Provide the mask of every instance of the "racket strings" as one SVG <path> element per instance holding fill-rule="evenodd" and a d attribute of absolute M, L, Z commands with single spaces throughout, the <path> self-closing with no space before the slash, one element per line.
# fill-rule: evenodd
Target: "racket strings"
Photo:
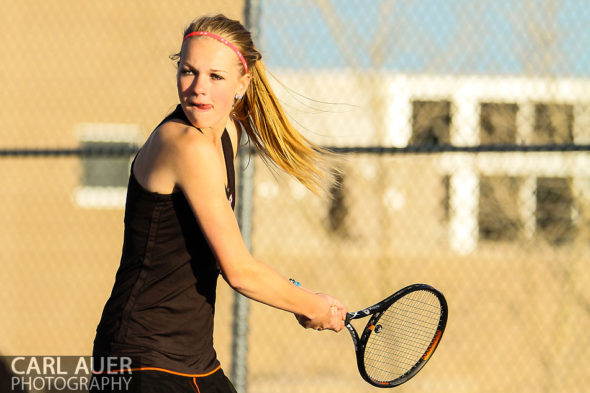
<path fill-rule="evenodd" d="M 368 339 L 364 353 L 364 362 L 366 374 L 373 380 L 383 382 L 390 382 L 404 375 L 415 367 L 419 363 L 431 344 L 437 332 L 441 314 L 441 304 L 435 295 L 428 291 L 421 290 L 410 293 L 392 304 L 382 315 L 376 323 Z"/>

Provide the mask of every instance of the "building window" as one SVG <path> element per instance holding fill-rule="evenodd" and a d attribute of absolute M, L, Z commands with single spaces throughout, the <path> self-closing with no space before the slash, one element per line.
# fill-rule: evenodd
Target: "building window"
<path fill-rule="evenodd" d="M 498 241 L 517 241 L 522 231 L 522 224 L 519 211 L 519 192 L 522 179 L 505 175 L 498 174 L 493 176 L 481 176 L 479 183 L 479 201 L 478 218 L 479 238 L 483 240 Z M 480 107 L 480 144 L 512 144 L 516 143 L 518 105 L 511 103 L 482 103 Z"/>
<path fill-rule="evenodd" d="M 410 145 L 446 145 L 450 144 L 451 102 L 447 101 L 412 101 L 412 136 L 410 140 Z"/>
<path fill-rule="evenodd" d="M 552 144 L 573 143 L 573 125 L 574 121 L 573 110 L 573 106 L 565 104 L 535 104 L 534 137 L 533 143 L 540 144 Z"/>
<path fill-rule="evenodd" d="M 129 157 L 112 156 L 114 157 L 106 156 L 92 156 L 83 158 L 82 163 L 82 175 L 81 184 L 85 187 L 126 187 L 128 180 Z M 129 148 L 129 143 L 119 142 L 107 142 L 85 141 L 80 144 L 82 148 L 101 150 L 114 150 Z"/>
<path fill-rule="evenodd" d="M 517 117 L 518 107 L 516 104 L 502 103 L 482 103 L 480 109 L 480 144 L 512 144 L 516 142 L 517 128 Z"/>
<path fill-rule="evenodd" d="M 571 241 L 575 235 L 575 224 L 573 220 L 574 199 L 571 186 L 571 179 L 562 177 L 538 177 L 536 181 L 536 208 L 535 217 L 537 234 L 552 244 L 559 244 Z M 574 109 L 572 105 L 551 103 L 541 103 L 535 105 L 534 130 L 534 144 L 554 144 L 573 143 L 574 115 Z"/>
<path fill-rule="evenodd" d="M 80 184 L 75 191 L 75 200 L 79 206 L 87 208 L 124 208 L 127 184 L 129 175 L 130 157 L 126 156 L 104 154 L 104 156 L 96 155 L 81 158 L 81 169 Z M 137 125 L 129 124 L 113 124 L 87 123 L 76 126 L 76 133 L 82 148 L 111 150 L 130 149 L 136 149 L 139 138 L 139 129 Z"/>
<path fill-rule="evenodd" d="M 575 228 L 572 216 L 574 200 L 571 188 L 571 179 L 551 177 L 537 177 L 536 198 L 536 228 L 537 234 L 541 236 L 552 244 L 561 244 L 572 240 L 575 235 Z"/>
<path fill-rule="evenodd" d="M 479 202 L 478 219 L 479 235 L 482 240 L 505 241 L 518 240 L 522 227 L 519 211 L 519 202 L 518 198 L 521 180 L 517 177 L 499 176 L 481 176 L 479 184 Z"/>

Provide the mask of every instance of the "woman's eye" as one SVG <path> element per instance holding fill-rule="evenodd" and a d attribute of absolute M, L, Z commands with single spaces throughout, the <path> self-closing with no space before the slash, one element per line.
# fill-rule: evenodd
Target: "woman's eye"
<path fill-rule="evenodd" d="M 192 73 L 193 72 L 189 69 L 185 69 L 181 70 L 181 73 L 184 75 L 191 75 Z"/>
<path fill-rule="evenodd" d="M 217 74 L 211 74 L 211 77 L 214 79 L 218 80 L 222 80 L 225 79 L 221 76 Z"/>

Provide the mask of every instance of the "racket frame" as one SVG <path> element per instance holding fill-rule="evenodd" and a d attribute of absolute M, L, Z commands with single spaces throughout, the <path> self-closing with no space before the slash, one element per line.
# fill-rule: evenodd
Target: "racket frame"
<path fill-rule="evenodd" d="M 431 357 L 440 342 L 446 326 L 448 314 L 448 308 L 446 300 L 443 294 L 435 288 L 426 284 L 413 284 L 401 289 L 385 299 L 367 308 L 351 313 L 347 313 L 345 321 L 345 325 L 352 337 L 355 349 L 358 369 L 362 378 L 370 384 L 377 387 L 384 388 L 397 386 L 409 380 L 418 373 Z M 366 371 L 364 361 L 364 354 L 369 337 L 380 318 L 389 307 L 398 300 L 410 293 L 417 291 L 426 291 L 431 293 L 437 297 L 441 306 L 441 314 L 435 335 L 427 349 L 420 359 L 412 368 L 402 375 L 394 380 L 389 382 L 376 381 L 369 377 Z M 360 337 L 355 329 L 350 322 L 351 320 L 365 318 L 371 316 Z"/>

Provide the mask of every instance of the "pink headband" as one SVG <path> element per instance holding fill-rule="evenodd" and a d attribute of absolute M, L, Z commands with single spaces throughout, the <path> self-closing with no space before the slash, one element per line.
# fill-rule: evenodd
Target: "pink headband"
<path fill-rule="evenodd" d="M 212 38 L 224 44 L 234 51 L 238 57 L 242 64 L 246 74 L 248 71 L 248 67 L 244 57 L 236 47 L 227 40 L 215 34 L 209 32 L 203 31 L 195 31 L 197 32 L 192 32 L 188 34 L 183 38 L 183 43 L 187 39 L 192 36 L 204 36 Z"/>

